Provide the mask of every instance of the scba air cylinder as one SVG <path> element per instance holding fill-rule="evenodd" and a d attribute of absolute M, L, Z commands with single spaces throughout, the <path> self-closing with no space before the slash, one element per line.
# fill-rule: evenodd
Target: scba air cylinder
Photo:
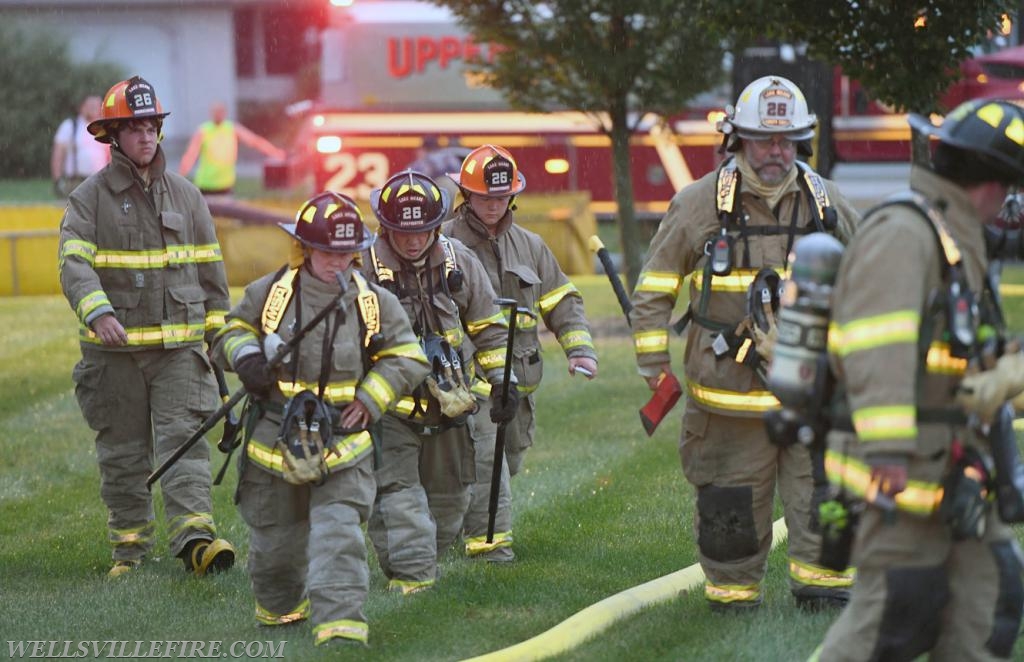
<path fill-rule="evenodd" d="M 828 330 L 831 314 L 831 296 L 843 249 L 842 243 L 826 233 L 814 233 L 796 241 L 790 259 L 790 278 L 784 283 L 777 323 L 778 336 L 768 374 L 768 387 L 781 403 L 781 411 L 770 412 L 765 418 L 769 433 L 775 443 L 787 445 L 797 441 L 807 445 L 814 442 L 818 434 L 818 424 L 829 388 L 829 371 L 827 350 Z"/>

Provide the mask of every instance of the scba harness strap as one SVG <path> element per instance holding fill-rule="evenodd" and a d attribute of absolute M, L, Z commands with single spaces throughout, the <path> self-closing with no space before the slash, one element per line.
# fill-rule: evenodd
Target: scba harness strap
<path fill-rule="evenodd" d="M 828 195 L 823 178 L 802 161 L 795 161 L 800 173 L 797 179 L 798 185 L 806 197 L 813 222 L 798 228 L 799 204 L 794 205 L 792 218 L 788 227 L 781 225 L 749 226 L 743 213 L 740 192 L 741 176 L 734 156 L 719 168 L 716 185 L 716 210 L 721 230 L 705 242 L 706 259 L 701 284 L 701 301 L 698 311 L 694 312 L 689 307 L 687 312 L 698 325 L 717 334 L 712 346 L 718 360 L 728 357 L 755 370 L 763 368 L 763 362 L 755 350 L 748 324 L 757 324 L 763 331 L 767 328 L 761 304 L 767 291 L 773 311 L 778 310 L 778 293 L 780 277 L 775 269 L 768 267 L 760 269 L 754 277 L 747 291 L 748 316 L 739 322 L 726 322 L 710 318 L 706 314 L 715 276 L 722 277 L 730 276 L 735 266 L 734 246 L 737 240 L 742 240 L 745 248 L 742 268 L 750 270 L 749 236 L 773 236 L 787 234 L 789 238 L 786 254 L 789 254 L 796 236 L 819 232 L 833 233 L 837 225 L 837 215 Z"/>

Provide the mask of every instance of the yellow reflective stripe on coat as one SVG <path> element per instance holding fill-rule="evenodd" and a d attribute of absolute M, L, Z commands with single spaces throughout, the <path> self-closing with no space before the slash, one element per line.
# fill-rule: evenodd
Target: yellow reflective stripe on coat
<path fill-rule="evenodd" d="M 363 379 L 360 386 L 371 398 L 380 410 L 386 410 L 390 403 L 395 400 L 396 394 L 390 384 L 382 377 L 376 373 L 370 372 Z"/>
<path fill-rule="evenodd" d="M 80 257 L 91 266 L 95 265 L 95 260 L 97 251 L 97 247 L 95 243 L 74 239 L 69 239 L 63 245 L 60 258 L 60 264 L 62 265 L 65 258 L 73 256 Z"/>
<path fill-rule="evenodd" d="M 919 311 L 903 310 L 860 319 L 838 326 L 838 332 L 834 338 L 830 332 L 829 344 L 839 356 L 845 357 L 854 352 L 872 349 L 895 344 L 915 344 L 918 338 L 920 323 Z"/>
<path fill-rule="evenodd" d="M 226 322 L 226 316 L 228 311 L 222 310 L 207 310 L 205 317 L 205 328 L 207 332 L 211 331 L 218 330 L 224 326 Z"/>
<path fill-rule="evenodd" d="M 111 528 L 108 531 L 108 541 L 116 545 L 138 544 L 148 542 L 153 536 L 155 529 L 155 525 L 152 521 L 138 527 L 121 529 Z"/>
<path fill-rule="evenodd" d="M 952 356 L 949 343 L 938 341 L 933 341 L 930 346 L 926 356 L 926 368 L 928 372 L 938 374 L 957 376 L 964 376 L 967 366 L 967 359 Z"/>
<path fill-rule="evenodd" d="M 339 381 L 329 382 L 325 385 L 324 394 L 324 399 L 335 404 L 348 403 L 354 399 L 357 386 L 356 380 Z M 285 397 L 291 398 L 304 390 L 308 390 L 319 393 L 319 383 L 300 381 L 278 381 L 278 388 Z"/>
<path fill-rule="evenodd" d="M 754 390 L 747 392 L 739 392 L 702 386 L 688 379 L 686 383 L 688 394 L 694 401 L 705 406 L 730 411 L 762 412 L 781 407 L 779 401 L 770 391 Z"/>
<path fill-rule="evenodd" d="M 505 356 L 506 350 L 503 348 L 496 348 L 496 349 L 476 351 L 475 357 L 484 371 L 488 371 L 492 369 L 501 368 L 505 367 Z"/>
<path fill-rule="evenodd" d="M 290 612 L 285 614 L 277 614 L 264 608 L 257 602 L 255 609 L 255 619 L 262 624 L 271 626 L 278 625 L 284 625 L 304 620 L 310 616 L 311 610 L 310 600 L 307 598 L 300 603 L 297 607 Z"/>
<path fill-rule="evenodd" d="M 130 327 L 125 328 L 125 332 L 128 338 L 127 346 L 154 346 L 169 343 L 202 342 L 205 332 L 205 324 L 172 324 L 164 326 Z M 95 344 L 102 344 L 102 342 L 92 329 L 82 323 L 80 327 L 80 341 Z"/>
<path fill-rule="evenodd" d="M 667 352 L 669 345 L 669 335 L 667 329 L 656 329 L 647 331 L 637 331 L 633 333 L 634 346 L 636 354 Z"/>
<path fill-rule="evenodd" d="M 791 578 L 804 585 L 835 588 L 852 586 L 856 572 L 852 567 L 839 572 L 816 565 L 800 561 L 791 557 L 789 561 L 789 573 Z"/>
<path fill-rule="evenodd" d="M 333 638 L 344 638 L 366 643 L 368 639 L 368 625 L 363 622 L 345 619 L 341 620 L 331 621 L 317 625 L 313 628 L 314 640 L 314 645 L 321 645 Z"/>
<path fill-rule="evenodd" d="M 573 349 L 582 347 L 585 348 L 594 349 L 592 337 L 588 330 L 584 329 L 578 329 L 567 331 L 558 337 L 557 340 L 564 351 L 567 352 Z"/>
<path fill-rule="evenodd" d="M 568 282 L 563 285 L 554 289 L 540 297 L 537 303 L 542 314 L 546 315 L 550 312 L 561 302 L 564 297 L 574 294 L 579 295 L 579 291 L 572 282 Z"/>
<path fill-rule="evenodd" d="M 87 317 L 95 310 L 105 305 L 112 306 L 105 292 L 101 290 L 97 290 L 89 293 L 82 298 L 78 303 L 77 312 L 79 318 L 84 322 Z"/>
<path fill-rule="evenodd" d="M 646 292 L 665 293 L 671 295 L 673 299 L 677 297 L 683 279 L 678 273 L 670 272 L 658 272 L 651 271 L 640 273 L 636 287 L 636 292 Z"/>
<path fill-rule="evenodd" d="M 487 327 L 493 325 L 507 329 L 509 325 L 507 319 L 501 311 L 491 316 L 480 320 L 467 321 L 466 326 L 470 335 L 474 336 Z"/>
<path fill-rule="evenodd" d="M 407 343 L 400 345 L 396 345 L 382 350 L 371 358 L 375 361 L 381 358 L 391 357 L 408 358 L 423 364 L 428 364 L 425 354 L 421 346 L 417 343 Z"/>
<path fill-rule="evenodd" d="M 539 324 L 537 318 L 533 316 L 524 314 L 517 314 L 517 319 L 516 321 L 518 329 L 530 329 L 535 327 Z M 533 311 L 536 312 L 536 305 Z"/>
<path fill-rule="evenodd" d="M 722 603 L 743 602 L 751 602 L 760 599 L 760 588 L 758 584 L 748 585 L 716 585 L 708 581 L 705 585 L 705 598 L 710 601 Z"/>
<path fill-rule="evenodd" d="M 735 268 L 729 275 L 723 276 L 714 275 L 711 280 L 711 292 L 739 292 L 746 293 L 761 269 Z M 693 286 L 699 290 L 703 288 L 703 282 L 704 278 L 703 271 L 698 271 L 693 273 Z M 780 266 L 774 270 L 781 275 L 784 271 Z"/>
<path fill-rule="evenodd" d="M 169 265 L 178 264 L 205 263 L 221 261 L 221 253 L 219 245 L 215 243 L 202 245 L 170 245 L 163 249 L 129 251 L 123 250 L 115 251 L 101 250 L 97 251 L 94 264 L 95 268 L 128 268 L 137 269 L 164 268 Z"/>
<path fill-rule="evenodd" d="M 328 470 L 350 462 L 369 450 L 372 446 L 372 440 L 368 431 L 363 430 L 337 439 L 327 448 L 323 450 L 322 455 Z M 278 474 L 283 474 L 284 467 L 282 454 L 276 445 L 270 446 L 254 438 L 249 441 L 246 447 L 248 458 L 252 461 L 269 470 Z"/>
<path fill-rule="evenodd" d="M 828 449 L 825 456 L 826 475 L 832 484 L 847 490 L 855 496 L 863 499 L 867 495 L 871 482 L 871 469 L 865 462 Z M 940 484 L 925 481 L 909 480 L 905 489 L 896 495 L 895 500 L 897 508 L 908 513 L 925 516 L 932 514 L 939 509 L 943 496 L 943 489 Z"/>
<path fill-rule="evenodd" d="M 916 410 L 915 405 L 884 405 L 886 406 L 866 407 L 857 409 L 852 412 L 852 419 L 858 438 L 862 441 L 872 441 L 894 439 L 912 439 L 917 437 Z"/>
<path fill-rule="evenodd" d="M 168 525 L 169 532 L 168 537 L 172 539 L 189 529 L 196 529 L 205 531 L 216 536 L 216 528 L 214 522 L 212 513 L 206 512 L 194 512 L 179 515 L 171 519 Z"/>

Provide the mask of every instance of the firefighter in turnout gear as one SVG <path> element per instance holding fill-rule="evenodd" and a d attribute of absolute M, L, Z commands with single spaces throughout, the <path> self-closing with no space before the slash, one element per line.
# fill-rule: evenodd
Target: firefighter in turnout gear
<path fill-rule="evenodd" d="M 316 645 L 335 640 L 366 643 L 369 630 L 363 610 L 370 580 L 362 525 L 368 520 L 374 497 L 373 454 L 377 423 L 398 398 L 419 383 L 427 372 L 426 360 L 399 301 L 389 292 L 366 280 L 355 265 L 375 237 L 365 228 L 358 206 L 346 196 L 324 191 L 304 204 L 293 223 L 281 227 L 298 241 L 290 264 L 249 284 L 242 301 L 231 311 L 214 347 L 216 360 L 237 373 L 251 398 L 236 501 L 250 531 L 249 569 L 256 601 L 256 621 L 272 627 L 310 618 Z M 300 340 L 285 360 L 268 372 L 267 353 L 291 339 L 324 309 L 334 308 Z"/>
<path fill-rule="evenodd" d="M 473 150 L 464 160 L 460 172 L 449 175 L 460 188 L 464 201 L 443 226 L 444 233 L 463 242 L 480 259 L 498 296 L 518 301 L 518 306 L 534 312 L 536 318 L 521 314 L 517 319 L 513 367 L 521 397 L 516 418 L 508 424 L 494 533 L 491 544 L 487 542 L 488 508 L 496 438 L 496 424 L 484 417 L 475 417 L 471 422 L 477 457 L 477 479 L 464 525 L 465 552 L 470 556 L 497 562 L 513 561 L 510 477 L 517 474 L 535 435 L 535 391 L 541 383 L 543 365 L 539 338 L 538 318 L 554 333 L 567 358 L 569 374 L 578 372 L 591 380 L 597 375 L 598 363 L 580 293 L 563 272 L 541 237 L 514 224 L 515 196 L 526 188 L 525 178 L 511 154 L 500 146 L 484 145 Z"/>
<path fill-rule="evenodd" d="M 164 111 L 150 83 L 137 76 L 112 86 L 103 99 L 101 116 L 87 126 L 94 138 L 111 146 L 111 162 L 71 193 L 60 228 L 59 272 L 62 289 L 79 321 L 82 358 L 72 372 L 76 396 L 87 424 L 96 432 L 96 449 L 114 563 L 110 577 L 130 573 L 153 547 L 155 527 L 152 499 L 145 482 L 154 458 L 159 463 L 190 437 L 219 405 L 217 386 L 203 345 L 223 323 L 229 304 L 227 281 L 212 219 L 199 191 L 182 177 L 166 170 L 165 155 L 159 144 Z M 172 553 L 183 559 L 186 568 L 199 575 L 231 567 L 236 552 L 228 542 L 217 537 L 212 511 L 208 445 L 203 441 L 190 449 L 160 480 Z"/>
<path fill-rule="evenodd" d="M 762 585 L 772 538 L 772 509 L 776 484 L 784 505 L 788 534 L 790 587 L 799 605 L 812 607 L 846 600 L 852 574 L 831 571 L 817 565 L 820 540 L 811 510 L 813 486 L 809 454 L 798 445 L 783 449 L 769 442 L 762 419 L 765 412 L 780 405 L 762 381 L 763 364 L 752 333 L 738 331 L 749 326 L 746 298 L 751 285 L 764 268 L 783 271 L 796 236 L 826 230 L 844 241 L 852 235 L 859 216 L 833 184 L 813 172 L 797 155 L 809 155 L 816 121 L 799 89 L 790 80 L 769 75 L 746 86 L 720 126 L 729 158 L 718 168 L 675 195 L 653 241 L 632 297 L 631 321 L 639 371 L 654 391 L 662 374 L 672 374 L 669 352 L 669 319 L 684 278 L 691 275 L 689 316 L 692 320 L 686 342 L 685 367 L 687 399 L 680 450 L 683 473 L 696 490 L 695 528 L 701 565 L 706 575 L 705 598 L 714 610 L 754 607 L 762 602 Z"/>
<path fill-rule="evenodd" d="M 411 170 L 395 174 L 382 188 L 371 193 L 371 205 L 379 221 L 382 240 L 370 249 L 362 268 L 369 277 L 397 294 L 427 352 L 433 374 L 409 396 L 403 398 L 384 419 L 383 459 L 377 471 L 378 495 L 368 530 L 391 590 L 411 593 L 434 585 L 438 557 L 457 540 L 469 502 L 469 491 L 476 478 L 474 448 L 466 421 L 481 417 L 508 418 L 514 415 L 517 395 L 513 384 L 508 407 L 502 407 L 498 398 L 478 416 L 471 416 L 481 406 L 472 394 L 500 393 L 504 369 L 508 325 L 495 302 L 495 293 L 480 262 L 463 244 L 440 233 L 440 225 L 450 207 L 449 195 L 428 177 Z"/>
<path fill-rule="evenodd" d="M 928 651 L 934 660 L 979 660 L 1011 657 L 1024 606 L 1021 553 L 1013 533 L 992 504 L 991 468 L 986 460 L 996 443 L 979 437 L 980 426 L 957 404 L 957 388 L 962 380 L 978 387 L 988 381 L 1007 383 L 1001 370 L 1015 364 L 1016 384 L 998 390 L 998 405 L 1024 389 L 1020 352 L 1004 354 L 996 368 L 965 379 L 990 336 L 1000 337 L 998 299 L 989 279 L 983 224 L 994 221 L 1010 186 L 1024 184 L 1024 116 L 1015 104 L 977 99 L 955 108 L 938 128 L 921 116 L 910 116 L 913 128 L 939 138 L 929 168 L 914 166 L 909 191 L 870 211 L 844 254 L 837 277 L 828 345 L 839 394 L 831 408 L 826 467 L 829 479 L 841 497 L 866 501 L 853 544 L 852 559 L 858 574 L 849 604 L 831 628 L 813 659 L 836 661 L 869 660 L 912 660 Z M 971 398 L 965 410 L 972 416 L 990 407 Z"/>

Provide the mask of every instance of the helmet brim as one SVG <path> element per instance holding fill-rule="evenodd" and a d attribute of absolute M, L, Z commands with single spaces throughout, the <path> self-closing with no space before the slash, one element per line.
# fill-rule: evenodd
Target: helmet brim
<path fill-rule="evenodd" d="M 278 226 L 298 242 L 305 246 L 326 252 L 335 253 L 358 253 L 369 248 L 377 239 L 376 235 L 364 226 L 363 229 L 363 241 L 355 246 L 343 248 L 339 248 L 308 241 L 297 235 L 297 223 L 279 223 Z"/>
<path fill-rule="evenodd" d="M 744 128 L 733 124 L 733 134 L 741 139 L 754 140 L 766 140 L 776 136 L 782 136 L 794 142 L 798 142 L 812 140 L 815 134 L 814 129 L 814 125 L 801 129 L 792 129 L 776 131 L 757 131 Z"/>
<path fill-rule="evenodd" d="M 134 117 L 114 118 L 103 118 L 92 121 L 86 127 L 87 131 L 99 142 L 105 143 L 109 143 L 114 139 L 113 133 L 118 125 L 134 120 L 153 119 L 161 123 L 171 112 L 164 112 L 162 113 Z"/>

